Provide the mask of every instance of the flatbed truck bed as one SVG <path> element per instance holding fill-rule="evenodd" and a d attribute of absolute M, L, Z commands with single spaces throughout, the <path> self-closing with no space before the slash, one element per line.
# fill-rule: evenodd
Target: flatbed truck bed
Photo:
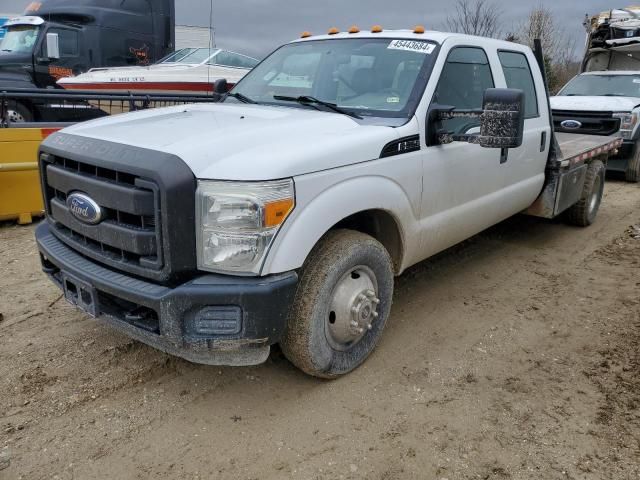
<path fill-rule="evenodd" d="M 546 171 L 546 181 L 542 192 L 538 198 L 524 213 L 531 215 L 546 218 L 554 218 L 561 214 L 578 201 L 583 193 L 588 164 L 593 160 L 600 159 L 606 164 L 609 155 L 614 154 L 621 146 L 623 141 L 621 137 L 607 136 L 609 137 L 580 134 L 555 133 L 552 139 L 552 146 Z"/>

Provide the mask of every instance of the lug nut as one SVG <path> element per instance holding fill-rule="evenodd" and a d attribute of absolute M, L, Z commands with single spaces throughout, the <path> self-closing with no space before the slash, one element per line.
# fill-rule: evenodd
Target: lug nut
<path fill-rule="evenodd" d="M 377 312 L 373 312 L 372 315 L 374 319 L 380 318 L 379 317 L 379 313 Z"/>
<path fill-rule="evenodd" d="M 367 326 L 368 330 L 372 330 L 373 329 L 373 325 L 372 324 L 368 324 Z"/>
<path fill-rule="evenodd" d="M 356 323 L 355 319 L 354 321 L 351 321 L 351 326 L 356 327 L 360 326 L 359 325 L 357 321 Z"/>
<path fill-rule="evenodd" d="M 358 331 L 360 334 L 363 334 L 365 330 L 363 328 L 359 328 Z"/>

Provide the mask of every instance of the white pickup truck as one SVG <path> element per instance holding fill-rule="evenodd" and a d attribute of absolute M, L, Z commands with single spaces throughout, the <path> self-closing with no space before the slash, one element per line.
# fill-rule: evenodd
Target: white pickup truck
<path fill-rule="evenodd" d="M 551 105 L 556 132 L 609 136 L 616 135 L 623 139 L 623 144 L 617 155 L 611 157 L 607 166 L 608 170 L 622 173 L 629 182 L 640 182 L 640 71 L 598 71 L 584 73 L 575 77 L 556 96 L 551 98 Z"/>
<path fill-rule="evenodd" d="M 272 345 L 280 344 L 286 357 L 308 374 L 330 379 L 348 373 L 363 363 L 376 345 L 390 316 L 395 277 L 411 266 L 521 211 L 548 218 L 562 214 L 582 227 L 593 223 L 601 202 L 607 156 L 620 146 L 621 138 L 577 135 L 554 135 L 543 74 L 531 49 L 514 43 L 447 33 L 373 29 L 364 33 L 353 27 L 349 32 L 304 37 L 279 48 L 252 71 L 219 103 L 132 113 L 73 126 L 49 137 L 41 147 L 40 165 L 47 215 L 36 234 L 44 271 L 60 286 L 69 302 L 132 337 L 174 355 L 203 364 L 250 365 L 266 361 Z"/>

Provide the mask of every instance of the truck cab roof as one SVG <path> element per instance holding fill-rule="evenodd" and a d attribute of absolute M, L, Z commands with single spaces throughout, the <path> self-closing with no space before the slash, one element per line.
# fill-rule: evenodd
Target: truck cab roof
<path fill-rule="evenodd" d="M 468 40 L 470 45 L 479 46 L 501 46 L 511 50 L 520 51 L 531 50 L 527 46 L 507 41 L 463 34 L 428 30 L 423 33 L 418 33 L 414 30 L 405 29 L 389 30 L 383 30 L 378 33 L 368 30 L 355 33 L 341 32 L 334 34 L 330 33 L 322 35 L 313 35 L 298 39 L 290 43 L 294 43 L 321 40 L 331 40 L 359 38 L 378 38 L 401 39 L 420 41 L 430 41 L 441 44 L 449 40 Z"/>

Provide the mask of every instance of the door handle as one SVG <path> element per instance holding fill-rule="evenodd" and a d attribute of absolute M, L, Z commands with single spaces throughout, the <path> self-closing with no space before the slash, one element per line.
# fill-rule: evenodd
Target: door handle
<path fill-rule="evenodd" d="M 543 131 L 541 137 L 540 152 L 544 152 L 546 149 L 547 132 L 545 131 Z"/>

